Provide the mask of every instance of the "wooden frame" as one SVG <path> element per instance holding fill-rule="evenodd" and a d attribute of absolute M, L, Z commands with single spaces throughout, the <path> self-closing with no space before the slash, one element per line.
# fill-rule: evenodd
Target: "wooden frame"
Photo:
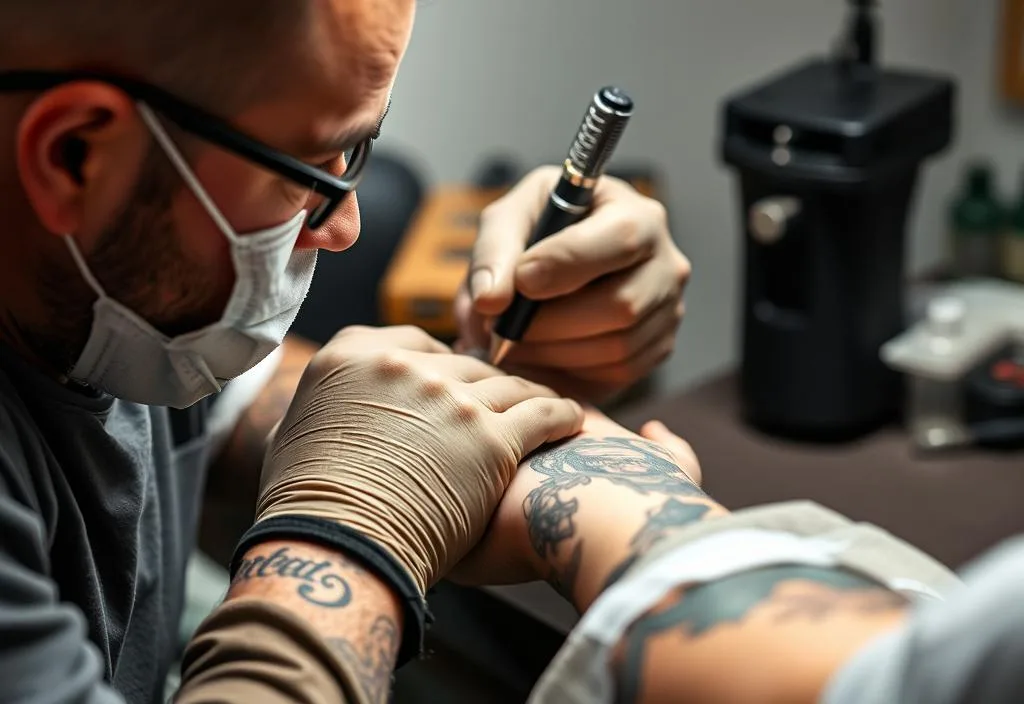
<path fill-rule="evenodd" d="M 1001 88 L 1003 97 L 1011 101 L 1024 104 L 1024 0 L 1003 0 L 1003 6 L 1001 28 Z"/>

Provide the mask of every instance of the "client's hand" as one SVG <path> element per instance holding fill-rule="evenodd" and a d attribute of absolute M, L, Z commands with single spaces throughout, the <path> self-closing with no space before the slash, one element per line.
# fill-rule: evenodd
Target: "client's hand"
<path fill-rule="evenodd" d="M 335 520 L 356 530 L 383 546 L 401 563 L 424 591 L 460 560 L 482 536 L 494 510 L 524 455 L 541 445 L 577 433 L 584 417 L 578 403 L 557 397 L 550 389 L 507 375 L 475 359 L 455 354 L 420 330 L 402 327 L 381 329 L 351 328 L 339 334 L 314 357 L 301 381 L 292 405 L 274 437 L 264 465 L 257 520 L 278 516 L 314 516 Z"/>
<path fill-rule="evenodd" d="M 699 487 L 701 476 L 699 464 L 690 446 L 659 423 L 648 423 L 637 436 L 596 411 L 589 410 L 581 435 L 557 445 L 544 448 L 525 461 L 510 485 L 483 541 L 451 575 L 457 581 L 475 584 L 499 584 L 548 579 L 582 610 L 600 591 L 617 567 L 625 567 L 631 555 L 640 554 L 670 529 L 725 511 L 705 496 Z"/>

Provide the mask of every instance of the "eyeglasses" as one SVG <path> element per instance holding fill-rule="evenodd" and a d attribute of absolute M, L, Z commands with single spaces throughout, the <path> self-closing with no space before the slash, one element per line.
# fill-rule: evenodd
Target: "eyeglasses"
<path fill-rule="evenodd" d="M 324 224 L 360 182 L 372 150 L 373 137 L 367 138 L 346 154 L 346 171 L 339 177 L 268 146 L 232 127 L 222 119 L 183 101 L 156 86 L 120 76 L 94 72 L 25 71 L 0 71 L 0 92 L 46 90 L 65 83 L 80 81 L 98 81 L 114 86 L 161 113 L 185 131 L 228 150 L 308 189 L 321 200 L 308 215 L 306 226 L 315 230 Z"/>

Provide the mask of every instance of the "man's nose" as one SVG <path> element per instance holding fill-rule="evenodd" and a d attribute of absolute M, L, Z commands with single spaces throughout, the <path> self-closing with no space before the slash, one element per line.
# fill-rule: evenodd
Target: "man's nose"
<path fill-rule="evenodd" d="M 358 239 L 361 227 L 361 221 L 357 195 L 351 192 L 325 223 L 315 230 L 304 227 L 296 243 L 296 249 L 321 249 L 333 252 L 343 251 L 351 247 Z"/>

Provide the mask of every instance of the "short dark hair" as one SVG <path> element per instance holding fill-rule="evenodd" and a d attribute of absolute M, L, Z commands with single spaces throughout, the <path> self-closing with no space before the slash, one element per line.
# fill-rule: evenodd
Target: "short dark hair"
<path fill-rule="evenodd" d="M 115 71 L 155 83 L 185 99 L 217 112 L 231 111 L 273 88 L 275 81 L 287 79 L 275 69 L 289 53 L 303 47 L 311 3 L 305 0 L 128 0 L 1 0 L 0 23 L 5 37 L 0 50 L 0 69 L 23 68 L 83 68 Z"/>

